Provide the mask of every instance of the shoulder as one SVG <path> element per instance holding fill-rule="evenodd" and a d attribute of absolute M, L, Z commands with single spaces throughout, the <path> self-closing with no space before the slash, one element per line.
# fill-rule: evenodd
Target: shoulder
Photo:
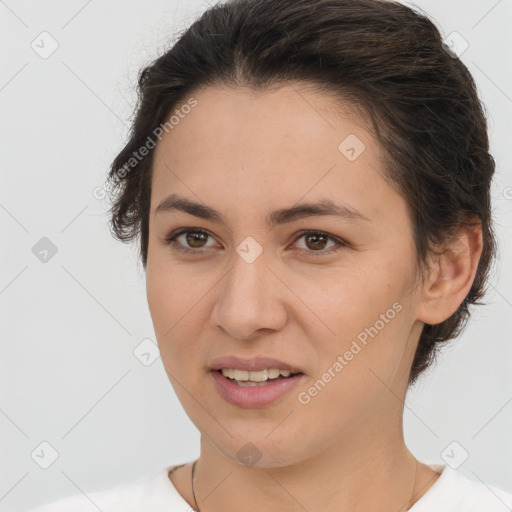
<path fill-rule="evenodd" d="M 167 466 L 148 476 L 129 482 L 120 484 L 108 489 L 71 495 L 30 510 L 28 512 L 77 512 L 96 512 L 100 510 L 104 512 L 132 512 L 144 510 L 150 510 L 154 512 L 190 512 L 190 508 L 177 491 L 168 477 L 168 471 L 177 466 Z"/>
<path fill-rule="evenodd" d="M 433 469 L 441 473 L 440 477 L 421 499 L 411 508 L 409 512 L 451 512 L 505 512 L 510 511 L 512 506 L 512 494 L 482 481 L 469 479 L 459 471 L 448 466 L 428 465 Z"/>

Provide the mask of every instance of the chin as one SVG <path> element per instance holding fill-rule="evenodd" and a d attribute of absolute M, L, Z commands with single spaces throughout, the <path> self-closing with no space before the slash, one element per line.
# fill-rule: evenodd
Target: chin
<path fill-rule="evenodd" d="M 303 460 L 302 454 L 297 451 L 297 446 L 298 442 L 288 435 L 285 437 L 276 435 L 274 439 L 269 439 L 268 434 L 269 430 L 265 429 L 264 434 L 260 428 L 260 434 L 251 436 L 244 435 L 239 438 L 235 436 L 233 438 L 225 439 L 222 445 L 216 444 L 216 448 L 222 453 L 225 458 L 243 467 L 265 469 L 284 467 L 295 464 Z M 304 439 L 299 442 L 303 448 Z M 270 437 L 274 436 L 272 433 Z"/>

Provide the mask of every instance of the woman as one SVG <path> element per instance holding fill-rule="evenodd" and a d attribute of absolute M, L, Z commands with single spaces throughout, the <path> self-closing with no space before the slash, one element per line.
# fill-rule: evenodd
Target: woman
<path fill-rule="evenodd" d="M 148 302 L 164 367 L 184 409 L 201 433 L 201 455 L 195 462 L 167 467 L 156 475 L 107 490 L 57 501 L 37 511 L 65 510 L 268 511 L 500 511 L 512 507 L 512 494 L 469 480 L 452 467 L 422 463 L 408 450 L 403 439 L 402 416 L 406 390 L 432 362 L 438 347 L 459 334 L 469 316 L 469 307 L 480 302 L 495 249 L 490 206 L 490 185 L 495 166 L 488 145 L 486 122 L 470 72 L 443 43 L 438 31 L 429 19 L 396 2 L 371 0 L 239 0 L 211 7 L 181 36 L 174 46 L 139 75 L 140 98 L 130 140 L 113 162 L 109 178 L 113 201 L 111 230 L 120 241 L 140 240 L 140 256 L 146 273 Z"/>

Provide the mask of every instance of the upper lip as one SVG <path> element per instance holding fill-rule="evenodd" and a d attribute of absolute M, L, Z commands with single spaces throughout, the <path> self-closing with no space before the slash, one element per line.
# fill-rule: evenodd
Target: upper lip
<path fill-rule="evenodd" d="M 251 371 L 257 371 L 267 369 L 274 369 L 287 370 L 293 373 L 303 373 L 302 370 L 297 367 L 276 359 L 267 357 L 257 357 L 249 359 L 243 359 L 236 356 L 226 356 L 215 359 L 210 366 L 211 370 L 232 369 Z"/>

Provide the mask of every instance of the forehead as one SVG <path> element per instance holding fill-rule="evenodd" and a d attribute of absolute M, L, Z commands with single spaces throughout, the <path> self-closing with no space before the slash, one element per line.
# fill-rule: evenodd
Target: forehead
<path fill-rule="evenodd" d="M 257 91 L 247 88 L 209 87 L 191 94 L 197 104 L 179 119 L 157 145 L 153 167 L 152 210 L 168 195 L 175 193 L 220 207 L 225 206 L 248 212 L 295 204 L 303 198 L 309 200 L 341 197 L 345 202 L 359 205 L 367 209 L 365 214 L 377 213 L 377 201 L 391 201 L 397 195 L 380 175 L 382 171 L 380 148 L 363 122 L 347 104 L 346 108 L 331 95 L 321 94 L 309 88 L 295 85 L 286 85 L 274 90 Z M 185 98 L 181 105 L 191 99 Z M 176 104 L 174 112 L 181 107 Z"/>
<path fill-rule="evenodd" d="M 354 134 L 372 145 L 371 136 L 362 120 L 356 113 L 354 107 L 331 94 L 320 93 L 310 84 L 289 84 L 268 90 L 256 90 L 246 87 L 205 87 L 193 94 L 196 106 L 184 115 L 174 117 L 175 123 L 168 132 L 163 134 L 164 142 L 160 144 L 157 153 L 165 152 L 166 146 L 173 145 L 178 157 L 181 149 L 186 150 L 195 149 L 191 157 L 201 157 L 205 152 L 211 155 L 224 154 L 227 148 L 247 151 L 264 146 L 267 154 L 283 153 L 291 148 L 295 156 L 318 156 L 328 148 L 330 153 L 326 157 L 338 156 L 338 144 L 345 135 Z M 175 105 L 174 112 L 178 111 L 191 98 L 185 98 L 180 105 Z"/>

